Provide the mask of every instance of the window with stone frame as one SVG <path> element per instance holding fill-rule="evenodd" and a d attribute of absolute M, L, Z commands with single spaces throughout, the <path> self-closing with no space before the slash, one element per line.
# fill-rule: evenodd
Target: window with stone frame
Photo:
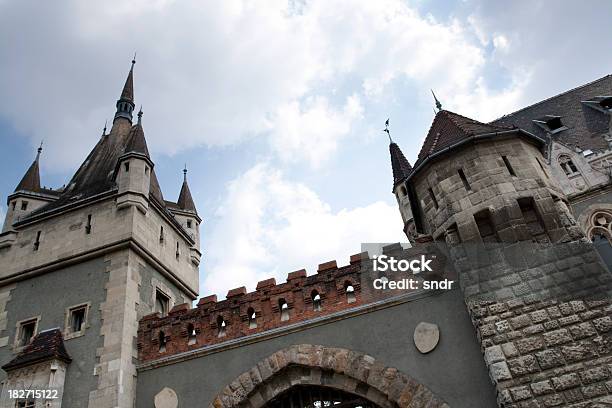
<path fill-rule="evenodd" d="M 165 316 L 169 313 L 170 297 L 165 294 L 158 289 L 156 289 L 155 302 L 155 313 L 159 313 L 163 316 Z"/>
<path fill-rule="evenodd" d="M 29 344 L 33 338 L 36 334 L 38 322 L 38 318 L 34 318 L 32 319 L 26 320 L 19 323 L 17 337 L 17 341 L 16 345 L 19 347 L 23 347 Z"/>
<path fill-rule="evenodd" d="M 77 336 L 83 334 L 87 326 L 89 307 L 89 303 L 69 307 L 67 313 L 65 324 L 65 330 L 66 338 L 76 337 Z"/>
<path fill-rule="evenodd" d="M 559 164 L 562 169 L 567 176 L 571 176 L 579 173 L 578 169 L 577 168 L 570 157 L 567 155 L 560 155 L 558 159 Z"/>

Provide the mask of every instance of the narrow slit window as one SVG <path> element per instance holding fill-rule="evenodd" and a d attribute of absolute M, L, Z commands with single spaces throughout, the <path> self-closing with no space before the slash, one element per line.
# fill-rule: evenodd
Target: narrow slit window
<path fill-rule="evenodd" d="M 176 244 L 176 251 L 175 255 L 177 260 L 179 259 L 180 253 L 180 244 L 178 241 Z"/>
<path fill-rule="evenodd" d="M 320 294 L 315 290 L 313 290 L 311 294 L 312 302 L 314 311 L 321 311 L 322 309 L 322 303 Z"/>
<path fill-rule="evenodd" d="M 87 223 L 85 228 L 85 232 L 86 234 L 90 234 L 91 233 L 92 225 L 92 216 L 90 213 L 87 217 Z"/>
<path fill-rule="evenodd" d="M 218 333 L 218 337 L 224 337 L 226 334 L 226 322 L 222 316 L 219 316 L 217 319 L 217 325 Z"/>
<path fill-rule="evenodd" d="M 188 345 L 191 345 L 196 344 L 196 331 L 194 325 L 190 323 L 187 328 L 188 334 Z"/>
<path fill-rule="evenodd" d="M 249 329 L 252 329 L 257 328 L 256 315 L 256 314 L 255 310 L 251 307 L 252 308 L 249 308 L 247 312 L 248 320 L 248 325 Z"/>
<path fill-rule="evenodd" d="M 167 343 L 165 333 L 162 331 L 160 331 L 159 334 L 159 352 L 161 353 L 166 351 L 166 345 Z"/>
<path fill-rule="evenodd" d="M 547 172 L 539 158 L 536 157 L 536 160 L 539 166 L 544 174 L 546 178 L 549 178 L 549 176 Z"/>
<path fill-rule="evenodd" d="M 289 312 L 288 303 L 283 299 L 279 299 L 279 308 L 281 315 L 280 314 L 280 319 L 281 321 L 285 321 L 289 320 Z"/>
<path fill-rule="evenodd" d="M 429 187 L 428 191 L 431 199 L 433 203 L 435 209 L 438 209 L 439 207 L 438 202 L 432 189 L 430 188 Z"/>
<path fill-rule="evenodd" d="M 125 162 L 124 164 L 125 172 L 129 172 L 129 162 Z"/>
<path fill-rule="evenodd" d="M 40 245 L 41 235 L 41 231 L 37 231 L 36 236 L 36 237 L 33 248 L 34 251 L 38 251 Z"/>
<path fill-rule="evenodd" d="M 21 209 L 22 211 L 26 211 L 28 206 L 28 202 L 26 201 L 22 201 L 21 204 Z"/>
<path fill-rule="evenodd" d="M 354 286 L 349 282 L 345 282 L 345 290 L 347 302 L 348 304 L 356 302 L 356 298 Z"/>
<path fill-rule="evenodd" d="M 512 166 L 507 157 L 508 156 L 502 156 L 502 159 L 508 171 L 511 176 L 516 176 L 515 172 Z"/>
<path fill-rule="evenodd" d="M 160 228 L 159 242 L 162 243 L 164 242 L 164 228 L 162 225 Z"/>
<path fill-rule="evenodd" d="M 462 182 L 464 186 L 467 191 L 471 191 L 471 187 L 464 173 L 463 169 L 459 169 L 458 172 L 459 175 Z"/>
<path fill-rule="evenodd" d="M 14 211 L 16 207 L 17 202 L 15 201 L 13 201 L 12 206 L 12 210 Z"/>
<path fill-rule="evenodd" d="M 191 220 L 187 220 L 187 228 L 191 229 L 192 227 L 192 222 Z"/>

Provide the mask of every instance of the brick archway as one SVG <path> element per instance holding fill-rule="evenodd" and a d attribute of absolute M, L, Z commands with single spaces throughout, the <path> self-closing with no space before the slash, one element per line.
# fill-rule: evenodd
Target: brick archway
<path fill-rule="evenodd" d="M 394 368 L 388 367 L 377 361 L 371 356 L 346 349 L 305 344 L 292 346 L 276 352 L 260 362 L 248 371 L 244 372 L 222 390 L 215 398 L 209 408 L 264 407 L 266 403 L 290 388 L 299 385 L 313 385 L 329 387 L 365 398 L 383 408 L 449 408 L 449 405 L 433 394 L 428 388 Z"/>

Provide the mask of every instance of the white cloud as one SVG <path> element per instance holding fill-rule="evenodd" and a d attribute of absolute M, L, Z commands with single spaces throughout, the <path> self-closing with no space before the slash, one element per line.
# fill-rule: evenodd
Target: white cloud
<path fill-rule="evenodd" d="M 259 163 L 228 185 L 227 194 L 217 212 L 217 227 L 210 233 L 206 242 L 208 257 L 201 286 L 203 295 L 215 293 L 222 298 L 230 288 L 246 285 L 249 290 L 254 290 L 257 281 L 273 277 L 280 283 L 285 281 L 288 272 L 306 267 L 311 275 L 319 263 L 337 259 L 339 264 L 346 264 L 350 255 L 360 252 L 361 242 L 392 242 L 405 241 L 402 231 L 402 222 L 397 208 L 379 200 L 363 207 L 334 211 L 314 192 L 304 185 L 287 180 L 282 172 L 266 163 Z"/>
<path fill-rule="evenodd" d="M 347 99 L 341 110 L 337 110 L 331 106 L 327 98 L 323 97 L 309 98 L 302 103 L 296 101 L 280 106 L 275 114 L 271 119 L 271 133 L 270 140 L 272 148 L 276 151 L 283 160 L 288 161 L 293 160 L 297 157 L 302 157 L 314 167 L 317 167 L 334 153 L 341 139 L 345 138 L 351 130 L 351 124 L 362 116 L 363 110 L 359 97 L 353 95 Z"/>
<path fill-rule="evenodd" d="M 432 86 L 442 95 L 465 97 L 473 94 L 473 86 L 487 63 L 481 43 L 472 40 L 472 27 L 455 20 L 446 23 L 421 15 L 402 0 L 369 1 L 315 0 L 299 3 L 281 1 L 261 2 L 234 0 L 220 2 L 181 1 L 131 2 L 115 1 L 84 3 L 66 1 L 58 3 L 20 2 L 0 3 L 0 36 L 17 39 L 1 44 L 0 53 L 9 63 L 0 65 L 0 84 L 4 96 L 0 102 L 0 113 L 36 142 L 43 138 L 47 143 L 47 163 L 60 167 L 75 166 L 95 140 L 105 118 L 110 118 L 134 49 L 139 50 L 136 71 L 136 100 L 144 105 L 144 125 L 152 149 L 169 153 L 204 144 L 213 146 L 235 144 L 252 137 L 268 137 L 274 151 L 317 166 L 332 155 L 337 141 L 356 133 L 355 124 L 371 103 L 377 103 L 396 79 L 416 80 L 424 98 L 430 98 L 426 90 Z M 333 93 L 344 84 L 344 95 L 332 98 Z M 22 21 L 28 20 L 30 29 L 21 30 Z"/>

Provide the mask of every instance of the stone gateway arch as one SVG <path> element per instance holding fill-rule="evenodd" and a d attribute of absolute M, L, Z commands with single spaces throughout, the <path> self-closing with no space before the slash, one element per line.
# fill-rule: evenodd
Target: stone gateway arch
<path fill-rule="evenodd" d="M 304 344 L 292 346 L 276 352 L 261 361 L 253 367 L 236 378 L 215 397 L 209 408 L 236 408 L 283 407 L 301 408 L 330 406 L 346 408 L 368 407 L 375 408 L 440 408 L 449 406 L 426 387 L 395 368 L 384 365 L 371 356 L 348 349 L 315 345 Z"/>

